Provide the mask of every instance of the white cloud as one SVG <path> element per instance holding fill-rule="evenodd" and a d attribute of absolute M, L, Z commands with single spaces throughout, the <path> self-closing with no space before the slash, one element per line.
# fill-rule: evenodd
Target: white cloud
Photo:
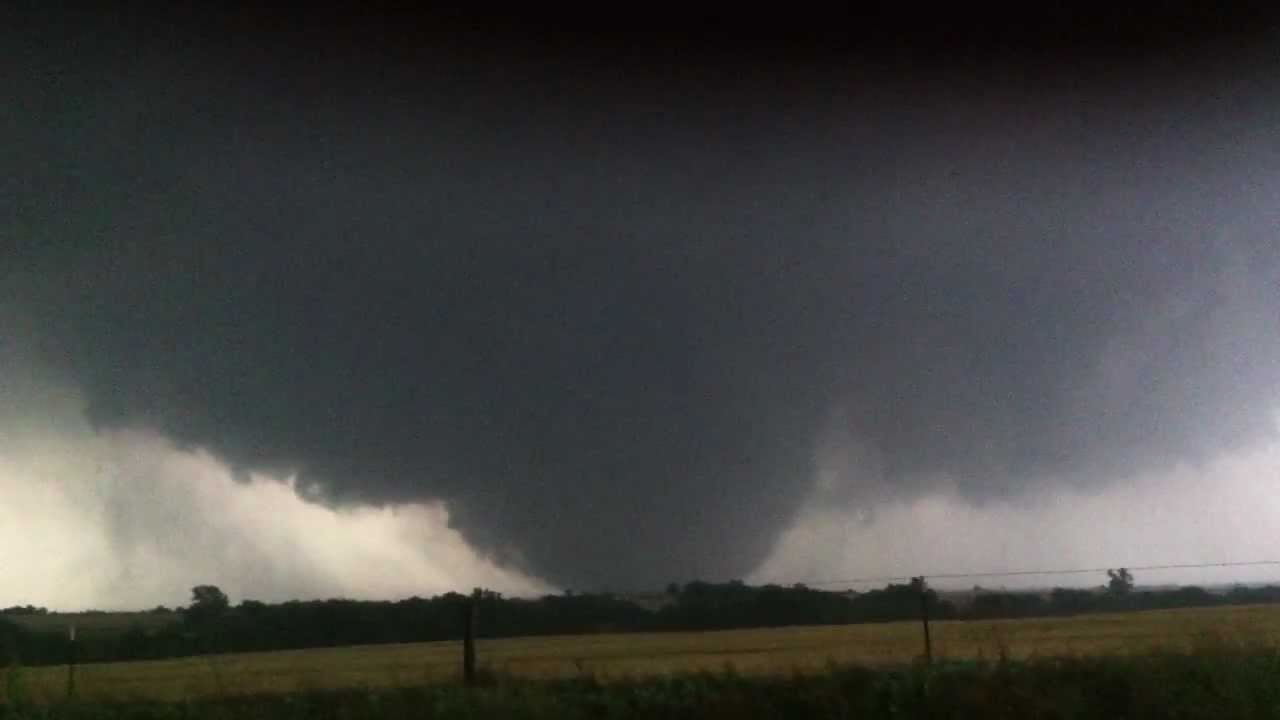
<path fill-rule="evenodd" d="M 0 396 L 23 399 L 22 411 L 0 419 L 0 605 L 33 603 L 60 609 L 149 607 L 158 604 L 185 604 L 191 586 L 213 582 L 235 598 L 278 600 L 299 597 L 397 598 L 484 586 L 512 594 L 531 594 L 547 590 L 541 582 L 497 567 L 478 556 L 449 525 L 445 507 L 424 504 L 336 510 L 301 500 L 289 482 L 258 476 L 245 483 L 234 480 L 227 467 L 205 453 L 180 450 L 161 437 L 138 431 L 93 432 L 84 422 L 74 393 L 28 392 L 9 381 Z"/>
<path fill-rule="evenodd" d="M 949 489 L 877 505 L 872 513 L 860 512 L 856 506 L 833 506 L 827 502 L 814 502 L 785 534 L 772 554 L 752 576 L 753 581 L 812 581 L 938 573 L 1084 568 L 1280 559 L 1280 496 L 1275 492 L 1280 475 L 1280 442 L 1221 458 L 1202 467 L 1181 466 L 1166 472 L 1152 472 L 1088 490 L 1037 483 L 1035 493 L 976 505 Z M 1245 568 L 1149 571 L 1138 574 L 1139 583 L 1213 583 L 1237 581 L 1280 582 L 1280 566 Z M 1000 587 L 1100 584 L 1106 577 L 1100 574 L 939 581 L 940 585 Z"/>

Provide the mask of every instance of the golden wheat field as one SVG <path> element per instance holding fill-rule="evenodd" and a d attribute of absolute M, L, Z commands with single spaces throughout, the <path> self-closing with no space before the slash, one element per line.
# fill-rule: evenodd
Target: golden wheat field
<path fill-rule="evenodd" d="M 480 667 L 525 677 L 562 677 L 589 674 L 606 679 L 724 668 L 729 663 L 740 673 L 785 673 L 822 667 L 830 661 L 887 664 L 910 661 L 922 654 L 922 631 L 916 622 L 835 626 L 816 626 L 687 633 L 613 634 L 481 640 L 477 645 Z M 380 687 L 450 681 L 460 676 L 460 642 L 433 642 L 208 656 L 175 660 L 84 665 L 76 669 L 77 696 L 86 699 L 144 699 L 171 700 L 211 695 L 301 691 L 350 687 Z M 1140 652 L 1155 649 L 1189 649 L 1200 644 L 1280 642 L 1280 605 L 1191 609 L 1019 620 L 934 622 L 931 626 L 935 658 L 968 659 Z M 20 682 L 35 699 L 53 699 L 66 693 L 67 667 L 25 669 Z"/>

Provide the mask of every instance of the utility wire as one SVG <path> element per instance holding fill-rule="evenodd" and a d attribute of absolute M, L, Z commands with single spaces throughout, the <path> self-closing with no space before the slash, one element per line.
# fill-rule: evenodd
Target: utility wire
<path fill-rule="evenodd" d="M 929 573 L 922 575 L 928 580 L 1017 577 L 1048 575 L 1069 575 L 1098 574 L 1122 567 L 1134 572 L 1192 569 L 1221 568 L 1234 568 L 1256 566 L 1280 566 L 1280 560 L 1255 560 L 1246 561 L 1137 565 L 1085 568 L 1046 569 L 1029 569 L 1008 571 Z M 799 584 L 812 587 L 846 586 L 908 582 L 921 575 L 887 575 L 825 580 L 761 580 L 754 585 L 792 586 Z M 604 594 L 639 595 L 652 595 L 661 592 L 653 588 L 638 589 L 603 588 L 595 592 Z M 721 584 L 726 581 L 704 580 L 712 584 Z"/>
<path fill-rule="evenodd" d="M 1121 566 L 1094 568 L 1046 569 L 982 572 L 944 573 L 926 573 L 922 576 L 931 580 L 977 578 L 987 578 L 1050 575 L 1095 574 L 1120 567 Z M 1244 567 L 1253 566 L 1280 566 L 1280 560 L 1257 560 L 1249 561 L 1169 564 L 1137 566 L 1123 566 L 1132 571 L 1150 571 L 1190 569 Z M 911 580 L 918 576 L 901 575 L 809 581 L 798 581 L 787 583 L 774 581 L 770 584 L 803 584 L 811 586 L 848 585 L 876 583 L 888 583 Z"/>

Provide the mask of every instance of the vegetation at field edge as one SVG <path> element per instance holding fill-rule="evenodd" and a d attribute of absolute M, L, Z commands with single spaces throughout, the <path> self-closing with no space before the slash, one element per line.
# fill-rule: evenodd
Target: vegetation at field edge
<path fill-rule="evenodd" d="M 0 609 L 0 664 L 59 665 L 67 662 L 69 627 L 76 626 L 75 657 L 82 664 L 313 648 L 458 640 L 464 610 L 474 602 L 478 622 L 477 635 L 485 639 L 569 635 L 700 631 L 791 626 L 827 626 L 918 620 L 923 597 L 934 620 L 990 620 L 1192 608 L 1233 607 L 1270 603 L 1280 607 L 1280 587 L 1238 587 L 1217 595 L 1193 586 L 1167 590 L 1138 590 L 1126 568 L 1109 572 L 1109 583 L 1094 590 L 1058 588 L 1047 594 L 996 592 L 976 588 L 968 601 L 957 605 L 938 594 L 921 579 L 860 593 L 823 591 L 801 586 L 750 586 L 741 582 L 672 584 L 660 598 L 648 597 L 637 604 L 632 597 L 568 592 L 535 599 L 502 597 L 499 593 L 477 589 L 471 598 L 457 593 L 391 602 L 331 600 L 269 604 L 246 599 L 236 605 L 215 585 L 193 587 L 191 605 L 175 610 L 162 607 L 143 613 L 100 613 L 57 614 L 29 605 Z"/>
<path fill-rule="evenodd" d="M 633 633 L 486 639 L 478 643 L 479 663 L 502 673 L 528 679 L 568 679 L 590 674 L 603 682 L 716 670 L 729 663 L 745 676 L 821 671 L 827 663 L 889 668 L 911 662 L 923 652 L 920 622 L 794 627 L 683 633 Z M 82 699 L 100 701 L 181 701 L 228 694 L 249 695 L 369 688 L 393 688 L 428 683 L 451 683 L 460 679 L 461 647 L 457 641 L 210 655 L 166 660 L 79 665 L 75 686 Z M 1280 605 L 1264 605 L 992 621 L 945 621 L 931 624 L 934 659 L 955 661 L 1138 654 L 1159 651 L 1187 652 L 1203 645 L 1252 643 L 1280 648 Z M 27 667 L 24 672 L 28 694 L 38 702 L 54 701 L 65 696 L 68 669 L 64 666 Z"/>
<path fill-rule="evenodd" d="M 259 696 L 231 696 L 174 703 L 143 702 L 34 704 L 22 695 L 22 680 L 11 669 L 5 699 L 0 702 L 0 720 L 144 720 L 242 718 L 247 720 L 401 718 L 689 718 L 1090 718 L 1280 718 L 1280 651 L 1273 648 L 1223 647 L 1201 648 L 1191 653 L 1158 653 L 1122 656 L 918 664 L 879 669 L 831 664 L 824 672 L 762 677 L 744 676 L 727 667 L 719 671 L 607 683 L 590 676 L 560 680 L 527 680 L 487 674 L 481 687 L 470 688 L 449 684 L 381 689 L 358 689 Z"/>

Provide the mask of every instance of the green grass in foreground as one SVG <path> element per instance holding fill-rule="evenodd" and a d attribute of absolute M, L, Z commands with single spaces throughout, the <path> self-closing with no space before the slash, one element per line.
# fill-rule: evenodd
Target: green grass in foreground
<path fill-rule="evenodd" d="M 1168 652 L 1114 656 L 904 665 L 882 669 L 833 665 L 822 672 L 760 677 L 743 676 L 732 670 L 603 683 L 591 677 L 544 681 L 489 676 L 484 686 L 471 689 L 452 684 L 378 689 L 357 689 L 260 696 L 233 696 L 177 702 L 64 703 L 42 707 L 23 699 L 20 674 L 9 674 L 6 704 L 0 704 L 0 720 L 134 720 L 240 718 L 249 719 L 486 718 L 928 718 L 1280 718 L 1280 649 L 1264 647 L 1221 647 L 1182 653 Z"/>

